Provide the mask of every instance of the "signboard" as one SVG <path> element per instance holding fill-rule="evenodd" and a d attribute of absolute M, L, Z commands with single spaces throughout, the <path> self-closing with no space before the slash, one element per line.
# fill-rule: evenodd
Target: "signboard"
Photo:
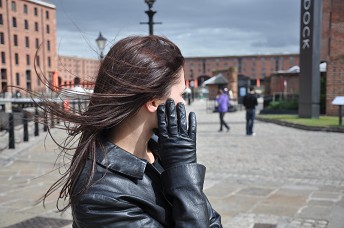
<path fill-rule="evenodd" d="M 335 97 L 336 98 L 332 101 L 332 105 L 344 105 L 344 96 L 339 96 Z"/>
<path fill-rule="evenodd" d="M 246 87 L 240 87 L 239 92 L 239 96 L 242 97 L 246 95 L 246 89 L 247 91 Z"/>
<path fill-rule="evenodd" d="M 342 107 L 344 104 L 344 96 L 337 96 L 332 102 L 333 105 L 339 105 L 339 126 L 342 126 L 342 118 L 343 114 L 342 111 Z"/>

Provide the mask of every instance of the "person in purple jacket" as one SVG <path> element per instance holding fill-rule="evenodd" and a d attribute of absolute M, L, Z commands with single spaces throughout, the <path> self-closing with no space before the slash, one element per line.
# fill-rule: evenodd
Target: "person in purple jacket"
<path fill-rule="evenodd" d="M 225 126 L 227 130 L 227 133 L 230 129 L 230 128 L 224 120 L 224 116 L 227 111 L 228 111 L 229 99 L 228 95 L 222 88 L 221 90 L 220 88 L 219 93 L 216 98 L 217 103 L 218 105 L 218 109 L 220 120 L 220 127 L 219 132 L 223 131 L 223 126 Z"/>

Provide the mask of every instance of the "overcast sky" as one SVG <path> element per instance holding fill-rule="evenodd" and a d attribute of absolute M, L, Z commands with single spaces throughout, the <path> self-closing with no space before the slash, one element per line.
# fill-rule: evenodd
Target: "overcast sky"
<path fill-rule="evenodd" d="M 154 17 L 154 21 L 163 23 L 154 25 L 154 34 L 166 36 L 180 47 L 185 57 L 238 55 L 255 54 L 299 53 L 300 0 L 157 0 L 152 8 L 157 11 Z M 58 55 L 76 56 L 88 58 L 97 58 L 98 50 L 95 41 L 100 31 L 108 41 L 105 53 L 113 43 L 126 36 L 135 34 L 144 35 L 148 34 L 148 25 L 139 23 L 148 21 L 148 16 L 143 12 L 149 8 L 143 0 L 46 0 L 57 6 L 57 35 Z"/>

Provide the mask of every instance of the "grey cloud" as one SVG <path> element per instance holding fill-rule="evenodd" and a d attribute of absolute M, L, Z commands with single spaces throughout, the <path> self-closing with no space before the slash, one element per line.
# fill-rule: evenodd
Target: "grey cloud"
<path fill-rule="evenodd" d="M 153 27 L 156 34 L 164 35 L 180 45 L 185 55 L 193 56 L 202 55 L 214 55 L 242 53 L 250 53 L 260 52 L 264 49 L 278 52 L 292 50 L 297 50 L 299 33 L 300 4 L 298 0 L 193 0 L 186 1 L 182 0 L 168 1 L 164 0 L 157 0 L 153 9 L 158 11 L 153 20 L 164 23 Z M 94 40 L 100 30 L 109 40 L 109 45 L 122 37 L 133 34 L 147 34 L 148 26 L 138 24 L 148 20 L 147 15 L 143 12 L 148 9 L 143 0 L 131 0 L 123 1 L 103 0 L 99 1 L 83 0 L 50 0 L 57 5 L 57 15 L 58 37 L 61 33 L 60 30 L 68 31 L 72 34 L 79 33 L 69 37 L 73 39 L 80 38 L 80 32 L 88 39 L 90 44 L 94 45 Z M 85 48 L 83 40 L 81 46 Z M 62 44 L 67 45 L 68 41 Z"/>

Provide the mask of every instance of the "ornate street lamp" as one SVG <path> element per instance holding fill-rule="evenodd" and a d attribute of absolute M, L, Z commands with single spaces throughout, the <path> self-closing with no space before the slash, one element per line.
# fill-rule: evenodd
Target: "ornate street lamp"
<path fill-rule="evenodd" d="M 100 50 L 100 60 L 102 61 L 104 57 L 103 51 L 105 47 L 107 39 L 102 36 L 101 32 L 100 31 L 98 38 L 96 40 L 97 45 L 99 50 Z"/>
<path fill-rule="evenodd" d="M 148 16 L 148 22 L 142 22 L 139 24 L 148 24 L 149 26 L 149 35 L 153 35 L 153 25 L 156 24 L 163 24 L 160 22 L 154 22 L 153 19 L 154 14 L 158 11 L 153 11 L 152 8 L 155 1 L 156 0 L 145 0 L 145 2 L 148 6 L 149 9 L 146 11 L 145 12 Z"/>

